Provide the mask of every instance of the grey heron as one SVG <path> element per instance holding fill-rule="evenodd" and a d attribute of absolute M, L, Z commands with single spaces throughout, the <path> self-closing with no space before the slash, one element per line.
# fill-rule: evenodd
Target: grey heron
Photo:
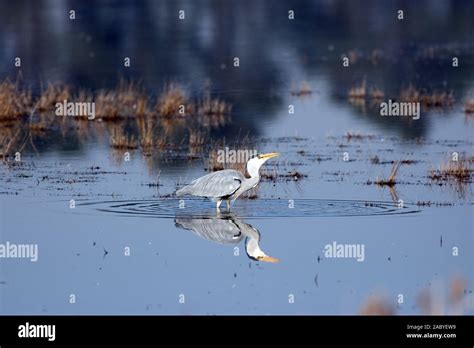
<path fill-rule="evenodd" d="M 217 217 L 194 217 L 190 216 L 176 217 L 175 222 L 176 227 L 192 231 L 201 238 L 221 244 L 237 244 L 246 236 L 245 246 L 247 254 L 250 258 L 259 261 L 274 263 L 278 262 L 278 259 L 266 255 L 260 247 L 260 232 L 250 225 L 244 222 L 235 216 L 231 215 L 226 215 L 222 216 L 218 215 Z"/>
<path fill-rule="evenodd" d="M 259 169 L 268 159 L 279 156 L 279 153 L 274 153 L 261 154 L 254 157 L 247 162 L 246 167 L 248 173 L 250 177 L 248 178 L 243 174 L 237 170 L 229 169 L 223 170 L 208 174 L 193 181 L 188 185 L 176 191 L 177 197 L 188 195 L 206 197 L 216 201 L 216 207 L 218 210 L 223 200 L 227 202 L 227 207 L 230 211 L 230 205 L 243 193 L 258 185 L 260 178 Z"/>

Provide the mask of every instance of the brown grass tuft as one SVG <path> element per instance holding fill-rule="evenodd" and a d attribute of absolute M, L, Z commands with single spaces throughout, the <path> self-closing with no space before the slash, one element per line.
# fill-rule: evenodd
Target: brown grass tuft
<path fill-rule="evenodd" d="M 442 107 L 453 106 L 455 99 L 452 91 L 449 92 L 443 91 L 444 92 L 434 91 L 430 93 L 421 91 L 416 88 L 412 85 L 407 88 L 402 90 L 400 94 L 400 100 L 403 102 L 418 102 L 426 107 Z"/>
<path fill-rule="evenodd" d="M 377 87 L 373 87 L 370 92 L 370 97 L 377 100 L 382 99 L 386 96 L 385 95 L 383 91 Z"/>
<path fill-rule="evenodd" d="M 19 117 L 27 115 L 29 113 L 29 109 L 31 105 L 31 91 L 21 90 L 19 86 L 19 79 L 14 83 L 7 79 L 0 84 L 0 121 L 5 121 L 15 119 Z"/>
<path fill-rule="evenodd" d="M 226 169 L 234 169 L 240 171 L 242 174 L 247 175 L 246 165 L 248 161 L 243 161 L 243 158 L 236 158 L 236 162 L 226 162 L 226 158 L 220 158 L 219 154 L 219 150 L 223 150 L 227 147 L 229 147 L 229 150 L 235 150 L 237 154 L 242 150 L 250 150 L 255 148 L 255 145 L 251 143 L 248 137 L 244 137 L 237 140 L 231 145 L 220 142 L 213 145 L 209 152 L 207 161 L 206 170 L 211 171 L 216 171 Z"/>
<path fill-rule="evenodd" d="M 435 170 L 431 170 L 429 175 L 430 179 L 438 181 L 456 181 L 462 183 L 469 183 L 472 179 L 472 175 L 473 171 L 471 167 L 471 162 L 465 159 L 460 159 L 457 161 L 450 161 L 446 163 L 441 164 L 439 168 Z"/>
<path fill-rule="evenodd" d="M 299 97 L 308 95 L 312 94 L 312 90 L 310 85 L 305 81 L 303 81 L 300 86 L 298 90 L 292 89 L 291 94 L 291 95 Z"/>
<path fill-rule="evenodd" d="M 202 100 L 198 103 L 197 108 L 198 114 L 206 116 L 215 115 L 225 115 L 229 114 L 232 108 L 229 104 L 217 98 L 213 99 L 211 97 L 209 94 L 206 94 Z"/>
<path fill-rule="evenodd" d="M 150 112 L 148 109 L 148 97 L 139 85 L 132 82 L 127 82 L 122 80 L 117 90 L 100 90 L 96 97 L 96 115 L 106 121 L 114 121 L 130 117 L 146 117 Z"/>
<path fill-rule="evenodd" d="M 386 186 L 391 187 L 395 185 L 397 183 L 396 178 L 398 171 L 400 167 L 401 163 L 400 161 L 396 161 L 393 166 L 390 174 L 388 178 L 389 179 L 376 179 L 374 183 L 375 184 L 381 186 Z"/>
<path fill-rule="evenodd" d="M 13 148 L 18 145 L 18 141 L 20 137 L 20 129 L 15 129 L 10 127 L 8 128 L 4 127 L 0 127 L 0 157 L 4 160 L 14 151 Z"/>
<path fill-rule="evenodd" d="M 170 84 L 165 87 L 164 91 L 159 97 L 155 108 L 160 117 L 170 118 L 176 116 L 180 116 L 179 111 L 180 106 L 183 105 L 185 106 L 185 113 L 191 112 L 193 110 L 189 110 L 190 105 L 185 105 L 188 103 L 188 99 L 185 93 L 181 88 L 174 84 Z"/>
<path fill-rule="evenodd" d="M 41 112 L 46 111 L 50 111 L 54 110 L 56 103 L 60 102 L 61 104 L 64 100 L 71 101 L 71 94 L 70 89 L 67 85 L 57 84 L 48 83 L 47 88 L 41 92 L 40 96 L 37 100 L 34 107 L 35 110 Z"/>
<path fill-rule="evenodd" d="M 153 118 L 140 117 L 136 117 L 139 136 L 139 141 L 145 155 L 151 155 L 151 151 L 154 145 L 154 133 L 155 127 Z"/>
<path fill-rule="evenodd" d="M 189 146 L 191 147 L 204 146 L 207 140 L 206 133 L 202 131 L 198 130 L 194 130 L 192 129 L 190 130 L 189 139 Z"/>
<path fill-rule="evenodd" d="M 352 99 L 366 98 L 365 97 L 367 93 L 366 82 L 366 80 L 364 79 L 361 84 L 362 85 L 352 87 L 348 92 L 348 97 Z"/>
<path fill-rule="evenodd" d="M 134 135 L 127 134 L 122 126 L 118 124 L 113 124 L 110 128 L 110 144 L 112 148 L 117 149 L 134 149 L 138 148 L 138 142 Z"/>
<path fill-rule="evenodd" d="M 365 134 L 348 131 L 345 135 L 344 137 L 349 141 L 355 139 L 353 140 L 374 139 L 375 137 L 375 135 L 369 134 Z"/>
<path fill-rule="evenodd" d="M 465 113 L 470 114 L 474 114 L 474 98 L 470 98 L 472 99 L 467 100 L 464 106 L 464 109 Z"/>

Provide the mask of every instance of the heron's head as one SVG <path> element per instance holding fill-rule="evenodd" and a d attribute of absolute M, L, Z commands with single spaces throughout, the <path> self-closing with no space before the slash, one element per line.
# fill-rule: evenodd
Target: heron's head
<path fill-rule="evenodd" d="M 246 250 L 248 257 L 256 261 L 259 261 L 273 263 L 278 263 L 279 259 L 269 256 L 263 252 L 260 247 L 259 242 L 259 237 L 255 238 L 250 237 L 246 239 Z"/>
<path fill-rule="evenodd" d="M 250 159 L 247 163 L 247 170 L 250 176 L 253 177 L 258 176 L 258 173 L 260 168 L 268 159 L 279 156 L 279 153 L 275 152 L 272 153 L 260 154 Z"/>

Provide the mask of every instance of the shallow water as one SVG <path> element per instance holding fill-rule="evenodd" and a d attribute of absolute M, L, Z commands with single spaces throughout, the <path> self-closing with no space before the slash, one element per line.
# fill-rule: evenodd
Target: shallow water
<path fill-rule="evenodd" d="M 208 144 L 223 141 L 231 148 L 245 135 L 259 152 L 279 151 L 281 156 L 266 163 L 264 169 L 286 175 L 261 182 L 256 199 L 238 199 L 230 212 L 217 213 L 212 201 L 184 198 L 184 207 L 171 195 L 179 186 L 207 173 L 208 145 L 192 149 L 186 142 L 184 127 L 176 131 L 178 142 L 147 154 L 141 149 L 129 150 L 130 161 L 123 161 L 124 151 L 110 148 L 112 125 L 96 120 L 86 123 L 68 121 L 43 132 L 27 132 L 20 162 L 0 165 L 0 242 L 38 244 L 38 262 L 22 259 L 0 259 L 0 314 L 358 314 L 369 297 L 382 295 L 398 314 L 421 314 L 420 294 L 430 291 L 444 314 L 460 312 L 450 299 L 451 281 L 461 278 L 465 283 L 462 312 L 474 314 L 472 290 L 474 279 L 474 208 L 472 183 L 431 181 L 429 172 L 443 165 L 455 151 L 465 158 L 473 157 L 474 118 L 464 113 L 462 104 L 473 88 L 474 50 L 469 13 L 473 2 L 438 2 L 405 4 L 410 13 L 422 13 L 423 22 L 408 20 L 401 28 L 389 20 L 399 4 L 328 2 L 301 1 L 296 9 L 302 20 L 291 26 L 278 15 L 287 12 L 288 2 L 229 2 L 229 7 L 216 6 L 213 1 L 183 1 L 190 20 L 178 29 L 175 18 L 166 14 L 177 9 L 173 1 L 103 2 L 93 10 L 79 2 L 72 2 L 83 18 L 73 23 L 60 18 L 64 5 L 38 1 L 32 7 L 22 0 L 9 7 L 0 3 L 0 30 L 7 44 L 0 51 L 0 75 L 15 77 L 18 71 L 8 63 L 14 53 L 25 57 L 22 75 L 37 93 L 43 80 L 54 79 L 94 90 L 117 85 L 117 75 L 143 81 L 150 95 L 156 94 L 166 81 L 177 81 L 197 96 L 210 79 L 210 92 L 233 105 L 230 123 L 210 130 Z M 457 100 L 451 107 L 422 109 L 421 120 L 383 119 L 369 101 L 360 106 L 349 103 L 346 91 L 366 78 L 370 86 L 376 85 L 395 97 L 409 83 L 429 89 L 453 90 Z M 364 256 L 328 257 L 324 250 L 335 243 L 364 246 Z M 249 257 L 247 247 L 255 237 L 264 252 L 280 261 L 268 264 Z M 388 177 L 395 160 L 412 160 L 400 166 L 395 187 L 374 186 L 373 181 Z M 341 68 L 340 57 L 354 49 L 362 52 L 350 72 Z M 291 94 L 305 80 L 314 92 L 303 98 Z M 135 51 L 131 70 L 121 69 L 121 58 Z M 463 63 L 455 71 L 445 64 L 455 52 Z M 377 64 L 370 63 L 374 49 L 382 50 L 384 58 Z M 28 16 L 17 17 L 25 11 L 35 16 L 39 27 L 26 23 Z M 240 70 L 230 67 L 235 54 L 242 58 Z M 131 135 L 140 136 L 129 119 L 124 126 Z M 348 131 L 366 135 L 352 140 L 344 136 Z M 289 173 L 295 171 L 308 176 L 295 180 Z M 296 114 L 288 114 L 289 104 L 295 105 Z M 2 125 L 2 131 L 16 130 Z M 346 151 L 351 160 L 342 160 Z M 70 303 L 72 293 L 77 302 Z"/>
<path fill-rule="evenodd" d="M 242 218 L 274 218 L 327 217 L 368 216 L 378 215 L 401 214 L 415 213 L 421 211 L 405 206 L 400 206 L 396 203 L 390 202 L 338 200 L 306 199 L 295 199 L 286 201 L 279 199 L 258 199 L 235 204 L 230 210 Z M 195 199 L 181 200 L 184 204 L 180 209 L 180 200 L 175 199 L 164 199 L 160 200 L 114 201 L 92 202 L 80 202 L 80 206 L 86 206 L 98 211 L 124 216 L 139 217 L 170 218 L 181 215 L 196 217 L 212 217 L 216 215 L 216 210 L 209 209 L 209 201 L 202 199 Z M 223 208 L 219 210 L 226 212 L 228 208 Z"/>
<path fill-rule="evenodd" d="M 472 237 L 464 232 L 462 222 L 473 207 L 431 208 L 409 214 L 391 214 L 350 217 L 333 216 L 296 218 L 266 217 L 256 219 L 238 217 L 238 204 L 234 215 L 244 223 L 249 225 L 260 233 L 260 247 L 265 253 L 280 260 L 276 265 L 250 260 L 245 251 L 245 238 L 236 238 L 237 234 L 224 238 L 190 229 L 189 222 L 197 217 L 184 214 L 175 218 L 145 218 L 133 213 L 133 217 L 96 210 L 97 206 L 78 204 L 75 209 L 70 209 L 67 202 L 31 202 L 26 205 L 22 199 L 12 198 L 7 205 L 2 206 L 2 221 L 8 225 L 15 225 L 15 229 L 4 229 L 2 239 L 10 241 L 39 242 L 39 262 L 5 260 L 2 264 L 2 313 L 136 313 L 152 314 L 261 313 L 312 314 L 356 313 L 370 293 L 383 293 L 389 297 L 405 294 L 405 303 L 396 307 L 400 313 L 417 313 L 416 294 L 426 287 L 442 284 L 454 274 L 468 275 L 472 271 L 471 259 L 467 247 L 472 244 Z M 360 262 L 355 258 L 326 258 L 323 249 L 334 242 L 363 244 L 365 248 L 364 259 Z M 451 248 L 456 245 L 463 246 L 459 255 L 453 258 Z M 69 294 L 75 294 L 77 303 L 68 304 Z M 180 293 L 185 295 L 186 304 L 179 304 Z M 451 221 L 460 221 L 459 227 L 453 230 Z M 295 296 L 295 302 L 290 304 L 287 299 L 290 294 Z M 427 221 L 437 229 L 426 229 Z M 448 208 L 451 222 L 444 214 Z M 131 255 L 124 256 L 128 246 Z M 35 226 L 44 226 L 39 233 Z"/>

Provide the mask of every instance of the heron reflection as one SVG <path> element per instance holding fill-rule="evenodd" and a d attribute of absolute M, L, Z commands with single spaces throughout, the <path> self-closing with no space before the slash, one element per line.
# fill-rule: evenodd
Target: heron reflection
<path fill-rule="evenodd" d="M 278 259 L 271 257 L 264 253 L 260 246 L 260 232 L 234 215 L 230 214 L 214 216 L 206 217 L 183 216 L 174 218 L 176 227 L 191 231 L 202 238 L 216 243 L 228 245 L 240 243 L 245 238 L 245 247 L 248 257 L 254 260 L 275 263 L 279 261 Z"/>

